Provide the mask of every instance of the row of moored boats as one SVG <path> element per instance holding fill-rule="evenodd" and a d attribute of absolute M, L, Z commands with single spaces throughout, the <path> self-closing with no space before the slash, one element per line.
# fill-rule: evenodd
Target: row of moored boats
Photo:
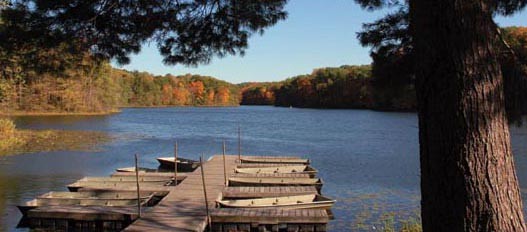
<path fill-rule="evenodd" d="M 176 184 L 184 179 L 184 172 L 191 172 L 200 166 L 200 162 L 181 158 L 177 158 L 177 172 L 183 172 L 177 180 L 174 179 L 175 157 L 162 157 L 157 159 L 161 165 L 157 169 L 139 168 L 136 179 L 136 167 L 126 168 L 119 168 L 111 177 L 85 177 L 67 186 L 70 192 L 49 192 L 19 206 L 20 211 L 25 215 L 32 209 L 45 206 L 94 206 L 119 207 L 134 206 L 138 204 L 138 195 L 136 191 L 137 182 L 141 183 L 141 191 L 139 195 L 140 205 L 145 206 L 153 206 L 163 198 L 168 193 L 165 187 Z M 322 180 L 316 177 L 318 171 L 311 167 L 309 160 L 293 157 L 279 157 L 243 156 L 235 170 L 235 174 L 228 177 L 228 186 L 251 186 L 255 187 L 268 186 L 314 186 L 317 190 L 318 194 L 280 195 L 270 197 L 237 199 L 222 198 L 216 202 L 219 208 L 269 208 L 292 209 L 323 209 L 330 210 L 335 201 L 320 194 L 322 186 Z"/>

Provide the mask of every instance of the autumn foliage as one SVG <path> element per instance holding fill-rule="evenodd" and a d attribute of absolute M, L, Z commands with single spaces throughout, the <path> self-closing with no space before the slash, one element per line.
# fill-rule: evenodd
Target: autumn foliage
<path fill-rule="evenodd" d="M 77 69 L 73 70 L 66 70 L 67 76 L 58 75 L 51 73 L 34 74 L 26 73 L 19 78 L 11 78 L 7 75 L 0 79 L 0 104 L 3 113 L 32 112 L 69 112 L 73 113 L 86 112 L 92 113 L 113 111 L 116 107 L 131 106 L 225 106 L 238 105 L 240 100 L 239 89 L 236 85 L 210 77 L 189 74 L 181 76 L 166 75 L 162 76 L 157 76 L 144 72 L 132 72 L 113 68 L 107 63 L 93 64 L 90 69 L 84 70 Z"/>
<path fill-rule="evenodd" d="M 240 84 L 242 93 L 242 98 L 241 105 L 273 105 L 275 102 L 275 92 L 281 87 L 282 83 L 268 82 L 259 83 L 257 82 L 252 82 L 248 83 L 244 83 Z"/>
<path fill-rule="evenodd" d="M 281 82 L 265 83 L 245 83 L 241 85 L 242 89 L 242 105 L 268 105 L 319 108 L 361 108 L 380 109 L 411 110 L 415 108 L 415 92 L 407 90 L 379 88 L 375 84 L 379 79 L 372 76 L 372 69 L 370 65 L 354 66 L 346 66 L 315 69 L 311 74 L 298 76 L 287 79 Z M 388 104 L 377 100 L 389 93 L 392 97 L 396 91 L 399 98 L 392 99 Z"/>
<path fill-rule="evenodd" d="M 117 70 L 119 77 L 112 77 L 120 80 L 122 86 L 120 96 L 127 96 L 121 101 L 121 106 L 226 106 L 239 104 L 239 88 L 235 85 L 210 77 L 189 74 L 180 76 L 175 76 L 168 74 L 164 76 L 154 76 L 148 73 L 142 72 L 130 72 L 122 70 Z"/>

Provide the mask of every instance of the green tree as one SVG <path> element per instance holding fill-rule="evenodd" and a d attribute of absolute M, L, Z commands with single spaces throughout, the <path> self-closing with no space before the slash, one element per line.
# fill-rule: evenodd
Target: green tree
<path fill-rule="evenodd" d="M 177 1 L 165 0 L 120 0 L 116 1 L 94 0 L 53 1 L 43 0 L 13 0 L 2 12 L 2 19 L 5 23 L 4 30 L 0 30 L 0 48 L 11 50 L 36 45 L 50 47 L 55 47 L 62 42 L 75 41 L 80 50 L 90 51 L 94 56 L 105 59 L 115 58 L 118 63 L 129 63 L 129 54 L 139 52 L 143 42 L 152 41 L 157 44 L 166 64 L 182 64 L 193 65 L 210 62 L 212 56 L 216 55 L 221 56 L 239 54 L 243 54 L 247 46 L 248 38 L 256 32 L 262 33 L 264 29 L 287 17 L 283 8 L 287 0 L 218 0 L 214 1 L 184 0 Z"/>
<path fill-rule="evenodd" d="M 412 110 L 416 108 L 416 101 L 414 83 L 415 76 L 413 66 L 414 62 L 412 54 L 411 35 L 408 29 L 408 11 L 407 6 L 401 6 L 394 12 L 372 23 L 367 23 L 363 24 L 363 31 L 358 33 L 357 36 L 362 45 L 371 47 L 371 56 L 373 61 L 372 68 L 372 74 L 373 78 L 372 85 L 374 89 L 374 100 L 375 108 L 382 109 Z"/>
<path fill-rule="evenodd" d="M 512 156 L 508 124 L 505 107 L 503 79 L 498 55 L 503 44 L 498 33 L 499 29 L 493 21 L 493 16 L 497 14 L 509 15 L 525 7 L 527 0 L 501 0 L 495 1 L 477 0 L 457 1 L 409 0 L 409 22 L 415 68 L 419 118 L 419 132 L 421 167 L 422 221 L 424 231 L 526 231 L 523 215 L 521 198 Z M 405 4 L 405 1 L 356 0 L 365 7 L 372 9 L 383 7 L 392 4 Z"/>

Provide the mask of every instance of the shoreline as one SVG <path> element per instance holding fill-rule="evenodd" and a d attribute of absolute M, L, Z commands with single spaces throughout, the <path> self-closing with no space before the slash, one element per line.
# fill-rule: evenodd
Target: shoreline
<path fill-rule="evenodd" d="M 147 108 L 226 108 L 230 107 L 253 106 L 266 106 L 284 108 L 290 108 L 287 106 L 274 105 L 266 104 L 241 104 L 237 105 L 201 105 L 197 106 L 187 105 L 183 106 L 179 105 L 169 105 L 147 106 L 119 106 L 118 109 L 108 111 L 96 112 L 31 112 L 17 111 L 8 113 L 0 112 L 0 117 L 12 117 L 35 116 L 104 116 L 116 114 L 121 113 L 124 108 L 140 109 Z M 328 110 L 343 109 L 366 110 L 370 110 L 380 112 L 392 112 L 411 113 L 417 111 L 414 109 L 403 109 L 381 108 L 359 107 L 301 107 L 297 106 L 292 108 L 307 109 L 322 109 Z"/>
<path fill-rule="evenodd" d="M 99 116 L 116 114 L 121 112 L 121 110 L 109 110 L 111 111 L 93 112 L 32 112 L 16 111 L 7 113 L 3 112 L 0 113 L 0 117 L 7 117 L 28 116 Z"/>
<path fill-rule="evenodd" d="M 108 111 L 94 112 L 33 112 L 20 111 L 6 112 L 0 112 L 0 117 L 7 117 L 30 116 L 100 116 L 111 115 L 121 113 L 123 108 L 190 108 L 194 107 L 199 108 L 218 108 L 235 107 L 239 107 L 243 105 L 201 105 L 197 106 L 187 105 L 183 106 L 179 105 L 159 105 L 157 106 L 119 106 L 118 109 Z"/>
<path fill-rule="evenodd" d="M 121 106 L 118 108 L 193 108 L 191 107 L 200 108 L 211 108 L 218 107 L 216 108 L 233 107 L 238 107 L 243 106 L 240 104 L 238 105 L 196 105 L 198 106 L 190 105 L 167 105 L 149 106 Z"/>

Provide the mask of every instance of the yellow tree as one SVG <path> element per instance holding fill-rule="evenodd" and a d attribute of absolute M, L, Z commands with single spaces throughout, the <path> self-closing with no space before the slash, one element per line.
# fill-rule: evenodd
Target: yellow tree
<path fill-rule="evenodd" d="M 204 98 L 203 93 L 204 95 L 204 86 L 202 81 L 194 81 L 189 83 L 189 90 L 192 94 L 193 100 L 193 104 L 195 105 L 199 105 L 203 104 Z"/>
<path fill-rule="evenodd" d="M 217 92 L 217 103 L 220 105 L 226 105 L 229 103 L 230 97 L 230 92 L 228 88 L 221 86 L 223 87 L 219 87 Z"/>

